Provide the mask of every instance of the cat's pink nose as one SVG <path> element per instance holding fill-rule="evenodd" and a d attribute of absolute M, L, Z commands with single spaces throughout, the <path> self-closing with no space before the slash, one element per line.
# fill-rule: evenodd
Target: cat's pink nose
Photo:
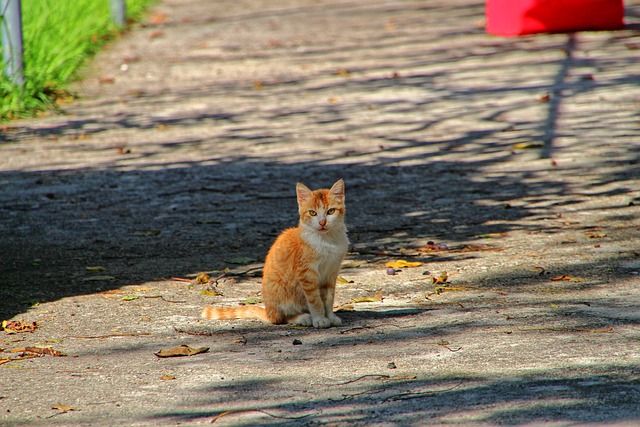
<path fill-rule="evenodd" d="M 325 226 L 327 222 L 326 218 L 322 219 L 319 220 L 319 225 L 323 227 Z"/>

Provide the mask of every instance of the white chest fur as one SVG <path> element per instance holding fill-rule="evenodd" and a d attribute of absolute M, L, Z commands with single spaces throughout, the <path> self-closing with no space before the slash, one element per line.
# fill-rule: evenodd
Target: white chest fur
<path fill-rule="evenodd" d="M 327 283 L 328 280 L 332 280 L 336 276 L 342 261 L 347 252 L 349 243 L 346 233 L 346 229 L 333 229 L 330 233 L 320 233 L 314 230 L 304 230 L 301 237 L 316 251 L 318 258 L 316 262 L 312 264 L 312 268 L 314 268 L 318 271 L 320 283 Z"/>

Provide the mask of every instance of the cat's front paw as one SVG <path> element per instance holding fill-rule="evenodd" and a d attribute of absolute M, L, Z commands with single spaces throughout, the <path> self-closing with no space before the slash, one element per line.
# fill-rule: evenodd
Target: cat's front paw
<path fill-rule="evenodd" d="M 331 320 L 325 317 L 319 317 L 313 319 L 313 326 L 316 328 L 329 328 L 331 325 Z"/>
<path fill-rule="evenodd" d="M 298 324 L 296 325 L 305 326 L 315 326 L 315 324 L 312 319 L 311 315 L 307 313 L 304 313 L 300 315 L 289 321 L 289 323 Z"/>
<path fill-rule="evenodd" d="M 330 320 L 332 326 L 340 326 L 342 325 L 342 321 L 340 317 L 339 317 L 333 313 L 332 312 L 329 316 L 329 320 Z"/>

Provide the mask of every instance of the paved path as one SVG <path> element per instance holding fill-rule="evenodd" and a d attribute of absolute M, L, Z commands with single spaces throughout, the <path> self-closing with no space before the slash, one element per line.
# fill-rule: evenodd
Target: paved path
<path fill-rule="evenodd" d="M 0 140 L 0 318 L 38 323 L 36 331 L 1 336 L 0 371 L 0 425 L 163 425 L 215 423 L 219 425 L 369 425 L 636 424 L 640 422 L 640 252 L 640 128 L 639 41 L 636 30 L 502 39 L 484 34 L 482 1 L 242 1 L 166 0 L 155 8 L 146 25 L 131 31 L 98 56 L 76 88 L 82 100 L 61 107 L 65 114 L 5 125 Z M 259 295 L 259 265 L 279 230 L 295 224 L 294 182 L 301 181 L 313 188 L 330 185 L 340 176 L 346 180 L 351 249 L 337 296 L 345 326 L 322 331 L 265 325 L 255 322 L 203 322 L 196 318 L 203 304 L 233 305 Z M 158 359 L 153 353 L 183 344 L 210 348 L 207 353 L 181 358 Z M 47 346 L 68 356 L 23 358 L 20 347 Z M 423 264 L 387 276 L 385 263 L 401 259 Z M 637 25 L 640 3 L 628 1 L 628 21 Z M 217 283 L 186 282 L 205 270 Z M 446 271 L 446 283 L 433 284 Z"/>

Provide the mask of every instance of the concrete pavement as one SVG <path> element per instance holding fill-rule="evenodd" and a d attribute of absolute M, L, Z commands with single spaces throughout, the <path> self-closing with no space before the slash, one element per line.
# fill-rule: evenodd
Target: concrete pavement
<path fill-rule="evenodd" d="M 2 319 L 37 321 L 36 331 L 2 335 L 0 373 L 0 425 L 275 425 L 634 425 L 640 422 L 639 329 L 640 156 L 638 31 L 500 38 L 484 34 L 482 1 L 238 1 L 166 0 L 157 5 L 145 24 L 125 35 L 95 58 L 76 88 L 82 99 L 62 107 L 65 113 L 6 125 L 0 137 L 0 311 Z M 277 232 L 296 223 L 294 187 L 298 180 L 313 188 L 329 185 L 341 176 L 345 180 L 352 247 L 336 297 L 345 326 L 323 330 L 276 327 L 250 321 L 214 323 L 197 319 L 205 304 L 233 305 L 259 295 L 259 268 Z M 206 354 L 160 359 L 153 353 L 183 344 L 210 348 Z M 423 264 L 388 276 L 385 263 L 402 258 Z M 67 355 L 35 357 L 24 349 L 39 345 Z M 640 4 L 627 1 L 628 22 L 637 26 Z M 208 271 L 212 283 L 197 283 L 196 275 Z M 446 272 L 446 283 L 433 283 Z"/>

